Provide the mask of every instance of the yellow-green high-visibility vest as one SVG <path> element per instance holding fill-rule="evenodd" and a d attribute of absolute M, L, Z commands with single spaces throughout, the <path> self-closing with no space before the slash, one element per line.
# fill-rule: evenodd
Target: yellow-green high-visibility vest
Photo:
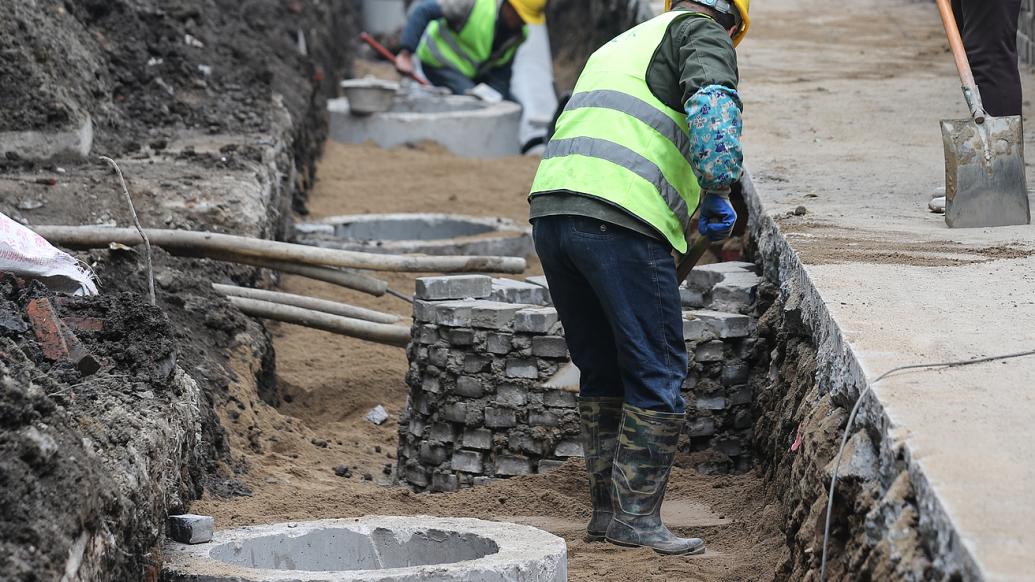
<path fill-rule="evenodd" d="M 546 192 L 565 190 L 598 198 L 618 206 L 652 226 L 680 253 L 686 252 L 685 232 L 700 200 L 700 188 L 691 166 L 691 153 L 685 112 L 668 107 L 651 92 L 645 79 L 649 65 L 670 26 L 680 19 L 703 16 L 683 10 L 663 14 L 624 33 L 599 49 L 592 55 L 579 78 L 571 98 L 557 122 L 555 132 L 547 146 L 532 187 L 530 197 Z"/>
<path fill-rule="evenodd" d="M 472 79 L 489 70 L 510 63 L 515 57 L 518 47 L 526 40 L 528 32 L 527 27 L 523 27 L 522 35 L 507 43 L 494 55 L 492 51 L 498 17 L 499 0 L 476 0 L 471 12 L 460 32 L 456 33 L 450 28 L 445 19 L 436 20 L 429 25 L 418 47 L 417 54 L 422 64 L 443 68 L 450 68 Z"/>

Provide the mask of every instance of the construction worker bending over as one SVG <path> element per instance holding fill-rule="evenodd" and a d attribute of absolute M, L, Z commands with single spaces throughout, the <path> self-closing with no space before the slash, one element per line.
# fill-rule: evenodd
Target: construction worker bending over
<path fill-rule="evenodd" d="M 422 0 L 412 7 L 401 40 L 401 50 L 396 59 L 396 68 L 403 74 L 414 73 L 413 54 L 419 58 L 424 76 L 434 85 L 448 88 L 455 94 L 463 94 L 480 83 L 490 86 L 508 100 L 513 100 L 510 91 L 513 61 L 518 48 L 527 38 L 527 25 L 545 23 L 545 0 Z"/>
<path fill-rule="evenodd" d="M 664 554 L 693 554 L 705 551 L 702 539 L 676 537 L 661 523 L 660 510 L 686 414 L 681 388 L 687 374 L 688 358 L 683 338 L 681 304 L 672 249 L 685 254 L 691 216 L 701 206 L 700 234 L 717 241 L 729 236 L 737 216 L 728 199 L 730 185 L 741 176 L 741 103 L 737 92 L 738 72 L 734 47 L 747 33 L 749 0 L 668 1 L 665 13 L 626 32 L 596 51 L 586 65 L 543 156 L 529 197 L 535 242 L 574 362 L 582 372 L 579 405 L 593 514 L 587 529 L 588 541 L 606 540 L 623 546 L 646 546 Z"/>

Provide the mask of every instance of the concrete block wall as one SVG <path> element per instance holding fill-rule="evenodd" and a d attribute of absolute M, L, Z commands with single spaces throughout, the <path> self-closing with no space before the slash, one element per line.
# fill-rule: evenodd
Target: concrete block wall
<path fill-rule="evenodd" d="M 408 348 L 410 397 L 399 423 L 398 477 L 416 490 L 451 491 L 497 478 L 545 472 L 572 457 L 582 457 L 576 395 L 543 386 L 569 359 L 561 325 L 542 276 L 520 281 L 477 275 L 419 278 L 414 305 L 413 340 Z M 754 462 L 750 448 L 754 396 L 748 382 L 754 350 L 759 346 L 750 310 L 759 278 L 748 263 L 724 263 L 696 270 L 683 289 L 684 333 L 691 362 L 684 392 L 688 409 L 682 447 L 687 452 L 709 452 L 698 459 L 697 470 L 708 473 L 744 471 Z"/>
<path fill-rule="evenodd" d="M 399 421 L 398 478 L 418 490 L 451 491 L 495 478 L 536 473 L 553 468 L 572 456 L 582 456 L 575 394 L 542 387 L 569 358 L 556 312 L 550 305 L 547 289 L 534 283 L 476 275 L 419 278 L 414 306 L 413 340 L 408 349 L 410 367 L 406 377 L 410 392 L 409 403 Z"/>

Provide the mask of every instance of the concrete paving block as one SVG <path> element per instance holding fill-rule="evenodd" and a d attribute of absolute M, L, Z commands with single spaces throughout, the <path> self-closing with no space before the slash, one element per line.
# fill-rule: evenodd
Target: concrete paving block
<path fill-rule="evenodd" d="M 451 468 L 456 471 L 463 471 L 469 473 L 475 473 L 480 474 L 483 470 L 483 454 L 477 451 L 463 450 L 454 452 L 451 462 Z"/>
<path fill-rule="evenodd" d="M 721 312 L 708 310 L 693 311 L 688 313 L 708 325 L 716 336 L 723 339 L 740 338 L 749 336 L 751 333 L 751 318 L 745 315 L 734 313 Z"/>
<path fill-rule="evenodd" d="M 485 392 L 485 386 L 481 381 L 476 378 L 468 376 L 461 376 L 457 378 L 454 390 L 455 393 L 466 398 L 479 398 L 483 396 Z"/>
<path fill-rule="evenodd" d="M 745 385 L 731 391 L 729 395 L 730 405 L 735 406 L 749 404 L 754 401 L 754 393 L 751 386 Z"/>
<path fill-rule="evenodd" d="M 707 397 L 699 397 L 694 400 L 694 407 L 698 410 L 709 410 L 713 411 L 718 410 L 723 410 L 729 407 L 729 402 L 727 398 L 720 396 L 709 396 Z"/>
<path fill-rule="evenodd" d="M 692 312 L 684 312 L 683 319 L 683 336 L 685 341 L 697 342 L 707 340 L 714 339 L 715 335 L 712 331 L 711 326 L 703 320 L 694 316 Z"/>
<path fill-rule="evenodd" d="M 532 473 L 532 468 L 531 461 L 526 457 L 518 455 L 498 455 L 495 462 L 497 475 L 505 475 L 510 476 L 527 475 Z"/>
<path fill-rule="evenodd" d="M 700 417 L 688 422 L 687 431 L 687 436 L 692 437 L 701 437 L 714 435 L 716 431 L 716 425 L 715 420 L 711 417 Z"/>
<path fill-rule="evenodd" d="M 214 526 L 214 517 L 190 514 L 168 516 L 167 523 L 167 535 L 175 541 L 186 544 L 197 544 L 209 542 L 213 538 Z"/>
<path fill-rule="evenodd" d="M 416 279 L 416 299 L 434 301 L 464 299 L 482 299 L 490 296 L 492 289 L 492 278 L 484 275 L 459 275 L 451 276 L 420 277 Z"/>
<path fill-rule="evenodd" d="M 417 336 L 417 340 L 420 344 L 427 345 L 434 344 L 439 338 L 438 326 L 432 324 L 419 325 Z"/>
<path fill-rule="evenodd" d="M 528 389 L 522 387 L 513 385 L 502 385 L 497 388 L 495 403 L 516 408 L 524 406 L 527 404 Z"/>
<path fill-rule="evenodd" d="M 421 388 L 423 391 L 435 394 L 439 393 L 441 389 L 440 383 L 438 377 L 429 376 L 425 376 L 421 382 Z"/>
<path fill-rule="evenodd" d="M 551 407 L 568 408 L 575 408 L 577 404 L 575 394 L 564 390 L 549 390 L 544 393 L 544 404 Z"/>
<path fill-rule="evenodd" d="M 698 266 L 692 269 L 687 279 L 687 288 L 705 292 L 709 291 L 729 274 L 734 273 L 751 273 L 755 267 L 752 263 L 733 261 Z"/>
<path fill-rule="evenodd" d="M 433 443 L 429 441 L 423 441 L 420 445 L 418 457 L 423 465 L 437 466 L 446 461 L 448 457 L 448 452 L 447 448 L 441 445 Z"/>
<path fill-rule="evenodd" d="M 418 438 L 422 437 L 426 428 L 426 422 L 421 418 L 411 418 L 409 425 L 408 432 L 412 435 Z"/>
<path fill-rule="evenodd" d="M 471 353 L 467 353 L 464 359 L 463 369 L 465 373 L 472 374 L 481 372 L 489 366 L 492 360 L 487 357 Z"/>
<path fill-rule="evenodd" d="M 490 430 L 484 429 L 472 429 L 468 428 L 463 432 L 462 443 L 463 447 L 474 449 L 487 450 L 491 450 L 493 446 L 493 434 Z"/>
<path fill-rule="evenodd" d="M 519 311 L 515 314 L 514 323 L 514 330 L 517 332 L 534 333 L 547 333 L 558 320 L 556 309 L 549 307 L 539 307 L 535 308 L 527 308 Z"/>
<path fill-rule="evenodd" d="M 709 342 L 698 345 L 694 354 L 694 361 L 704 363 L 721 361 L 723 357 L 724 346 L 722 341 L 709 341 Z"/>
<path fill-rule="evenodd" d="M 516 411 L 508 408 L 490 407 L 486 407 L 484 413 L 484 422 L 486 427 L 493 428 L 511 428 L 517 425 Z"/>
<path fill-rule="evenodd" d="M 465 423 L 467 416 L 467 403 L 461 402 L 456 402 L 447 404 L 439 408 L 439 417 L 444 420 L 459 423 Z"/>
<path fill-rule="evenodd" d="M 504 355 L 510 352 L 513 348 L 513 335 L 501 333 L 489 333 L 486 337 L 486 351 L 493 354 L 500 355 Z"/>
<path fill-rule="evenodd" d="M 704 308 L 708 303 L 707 294 L 699 290 L 689 288 L 685 287 L 680 287 L 680 297 L 682 306 L 690 308 Z"/>
<path fill-rule="evenodd" d="M 431 485 L 432 491 L 439 492 L 454 492 L 459 490 L 459 479 L 455 474 L 447 473 L 433 473 L 431 481 Z"/>
<path fill-rule="evenodd" d="M 458 300 L 460 301 L 446 301 L 433 304 L 435 312 L 434 318 L 434 322 L 441 326 L 454 327 L 471 327 L 472 323 L 472 311 L 476 301 Z"/>
<path fill-rule="evenodd" d="M 553 456 L 558 457 L 584 457 L 583 447 L 579 441 L 571 439 L 566 439 L 558 442 L 554 450 Z"/>
<path fill-rule="evenodd" d="M 505 373 L 508 378 L 517 378 L 534 379 L 538 378 L 539 373 L 537 364 L 534 359 L 519 359 L 511 358 L 506 361 Z"/>
<path fill-rule="evenodd" d="M 513 304 L 494 301 L 480 300 L 472 303 L 471 326 L 479 328 L 497 330 L 509 328 L 514 321 L 515 314 L 528 306 L 523 304 Z"/>
<path fill-rule="evenodd" d="M 406 481 L 419 487 L 425 487 L 429 484 L 428 471 L 420 465 L 414 464 L 412 465 L 408 465 L 404 473 Z"/>
<path fill-rule="evenodd" d="M 512 434 L 508 439 L 508 448 L 513 451 L 517 451 L 538 456 L 541 456 L 544 452 L 543 444 L 541 440 L 535 438 L 527 433 L 513 434 L 516 431 L 512 431 Z"/>
<path fill-rule="evenodd" d="M 68 127 L 55 130 L 0 131 L 0 159 L 12 152 L 23 159 L 37 161 L 60 160 L 83 160 L 89 156 L 93 144 L 94 130 L 91 117 L 87 114 L 83 114 L 80 119 L 72 121 Z"/>
<path fill-rule="evenodd" d="M 492 292 L 489 299 L 507 303 L 535 305 L 549 305 L 547 288 L 530 283 L 504 278 L 494 278 L 492 282 Z"/>
<path fill-rule="evenodd" d="M 428 433 L 428 437 L 432 440 L 441 443 L 453 443 L 457 441 L 459 431 L 455 424 L 448 422 L 439 422 L 432 425 Z"/>
<path fill-rule="evenodd" d="M 565 464 L 565 461 L 547 459 L 539 460 L 538 467 L 538 473 L 542 474 L 547 473 Z"/>
<path fill-rule="evenodd" d="M 473 329 L 467 328 L 449 328 L 446 333 L 446 340 L 453 346 L 464 347 L 473 345 L 475 340 L 475 333 Z"/>
<path fill-rule="evenodd" d="M 528 419 L 529 426 L 560 427 L 560 417 L 555 413 L 548 411 L 543 411 L 541 412 L 536 411 L 532 412 L 529 412 Z"/>
<path fill-rule="evenodd" d="M 568 351 L 566 341 L 564 337 L 554 336 L 537 336 L 532 339 L 532 354 L 539 357 L 558 358 L 568 358 Z"/>
<path fill-rule="evenodd" d="M 436 311 L 437 303 L 419 300 L 415 300 L 413 304 L 413 314 L 414 320 L 420 323 L 434 323 L 436 319 Z"/>
<path fill-rule="evenodd" d="M 747 383 L 750 373 L 750 368 L 745 362 L 728 362 L 723 367 L 721 377 L 722 383 L 726 386 L 733 386 Z"/>
<path fill-rule="evenodd" d="M 747 308 L 754 302 L 757 288 L 762 281 L 761 277 L 752 273 L 730 273 L 722 281 L 714 286 L 712 292 L 712 304 L 724 306 L 728 308 Z"/>

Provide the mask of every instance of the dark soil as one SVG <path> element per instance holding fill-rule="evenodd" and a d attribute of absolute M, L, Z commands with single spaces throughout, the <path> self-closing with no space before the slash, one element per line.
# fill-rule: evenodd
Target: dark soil
<path fill-rule="evenodd" d="M 327 95 L 334 95 L 355 35 L 353 3 L 347 0 L 316 2 L 301 0 L 84 0 L 24 2 L 7 1 L 0 25 L 0 130 L 60 129 L 91 115 L 95 129 L 94 152 L 116 156 L 134 152 L 146 144 L 159 151 L 175 132 L 190 130 L 217 133 L 262 133 L 268 130 L 280 99 L 296 123 L 295 149 L 300 171 L 311 176 L 311 162 L 325 136 L 324 105 Z M 300 51 L 299 35 L 304 38 L 305 54 Z"/>
<path fill-rule="evenodd" d="M 103 558 L 78 572 L 83 576 L 102 571 L 113 579 L 139 579 L 148 566 L 148 553 L 159 535 L 150 527 L 155 515 L 184 508 L 174 500 L 185 501 L 200 494 L 200 471 L 189 471 L 173 482 L 126 488 L 122 463 L 143 462 L 160 466 L 166 460 L 148 459 L 153 450 L 148 442 L 161 438 L 151 431 L 184 396 L 184 383 L 173 381 L 176 350 L 169 321 L 161 311 L 142 302 L 139 296 L 122 292 L 87 298 L 54 297 L 40 284 L 23 285 L 7 274 L 0 276 L 0 308 L 7 323 L 0 331 L 0 513 L 0 580 L 58 580 L 65 571 L 66 562 L 81 563 L 91 537 L 108 536 L 133 560 Z M 94 318 L 104 326 L 98 330 L 81 329 L 75 332 L 85 348 L 100 362 L 101 369 L 85 376 L 68 361 L 48 361 L 24 314 L 28 301 L 47 296 L 61 318 Z"/>

